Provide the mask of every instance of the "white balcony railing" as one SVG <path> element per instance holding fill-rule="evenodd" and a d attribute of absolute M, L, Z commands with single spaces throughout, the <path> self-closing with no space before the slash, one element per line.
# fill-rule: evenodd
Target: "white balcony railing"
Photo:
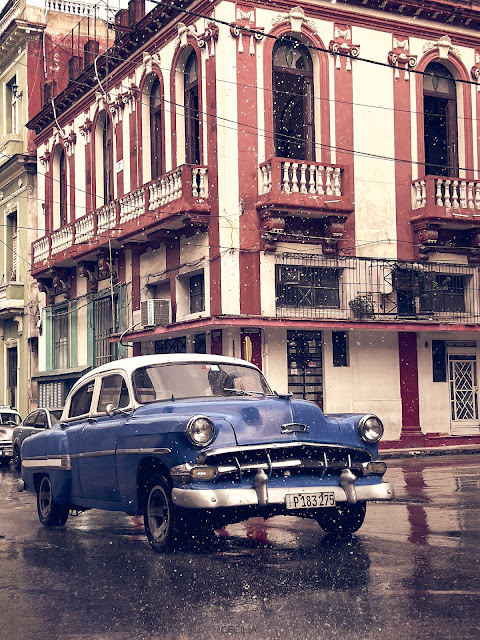
<path fill-rule="evenodd" d="M 114 200 L 108 204 L 100 208 L 97 212 L 97 227 L 98 233 L 102 232 L 102 231 L 114 229 L 116 224 L 116 205 Z"/>
<path fill-rule="evenodd" d="M 95 212 L 93 212 L 75 222 L 75 245 L 81 244 L 87 242 L 91 240 L 95 237 Z"/>
<path fill-rule="evenodd" d="M 423 208 L 434 201 L 435 205 L 442 207 L 453 208 L 480 209 L 480 181 L 469 180 L 457 178 L 439 177 L 418 179 L 412 183 L 413 195 L 412 193 L 413 204 L 413 209 Z M 429 186 L 432 182 L 434 191 L 429 192 Z"/>
<path fill-rule="evenodd" d="M 33 245 L 33 260 L 34 264 L 41 262 L 44 260 L 48 259 L 50 251 L 49 246 L 49 238 L 46 236 L 36 241 Z"/>
<path fill-rule="evenodd" d="M 262 185 L 261 189 L 262 193 L 267 193 L 280 186 L 281 190 L 286 193 L 300 193 L 316 195 L 320 195 L 335 196 L 339 197 L 343 195 L 342 188 L 342 173 L 341 168 L 321 164 L 312 162 L 304 162 L 288 161 L 282 160 L 280 174 L 281 185 L 273 185 L 273 161 L 267 162 L 261 165 L 262 181 Z"/>
<path fill-rule="evenodd" d="M 96 238 L 103 239 L 111 237 L 110 231 L 115 230 L 117 238 L 124 231 L 129 234 L 128 223 L 145 215 L 147 203 L 149 212 L 175 201 L 182 199 L 176 206 L 177 210 L 189 211 L 192 206 L 196 211 L 199 204 L 209 207 L 205 200 L 208 196 L 208 176 L 206 167 L 195 165 L 182 165 L 173 171 L 103 206 L 75 221 L 35 241 L 32 246 L 32 267 L 43 267 L 45 262 L 61 252 L 74 246 L 95 242 Z M 144 222 L 146 226 L 154 223 L 154 219 L 150 214 Z M 167 208 L 164 215 L 168 216 L 177 213 Z M 126 224 L 128 230 L 123 230 Z"/>
<path fill-rule="evenodd" d="M 182 175 L 181 168 L 178 169 L 163 176 L 158 179 L 149 186 L 149 193 L 150 207 L 154 209 L 158 207 L 166 204 L 182 196 Z"/>
<path fill-rule="evenodd" d="M 73 230 L 72 226 L 67 226 L 60 229 L 52 233 L 51 238 L 51 250 L 52 256 L 72 246 L 73 236 Z"/>
<path fill-rule="evenodd" d="M 143 188 L 140 188 L 126 195 L 120 199 L 120 224 L 124 224 L 124 223 L 144 215 L 145 211 L 145 193 Z"/>

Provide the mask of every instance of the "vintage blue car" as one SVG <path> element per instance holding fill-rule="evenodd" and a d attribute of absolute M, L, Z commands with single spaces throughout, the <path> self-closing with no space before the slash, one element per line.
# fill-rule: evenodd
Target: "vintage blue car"
<path fill-rule="evenodd" d="M 69 392 L 60 424 L 22 442 L 22 479 L 18 486 L 36 493 L 39 519 L 44 526 L 63 525 L 71 511 L 76 512 L 93 508 L 122 511 L 132 515 L 143 514 L 146 533 L 152 547 L 158 552 L 190 539 L 209 539 L 217 528 L 255 516 L 291 515 L 314 518 L 326 532 L 354 533 L 363 524 L 367 501 L 390 500 L 395 496 L 392 485 L 382 480 L 387 465 L 377 459 L 377 445 L 384 428 L 377 416 L 349 414 L 325 416 L 315 404 L 273 392 L 259 369 L 246 361 L 222 356 L 185 354 L 134 357 L 105 364 L 84 375 Z"/>

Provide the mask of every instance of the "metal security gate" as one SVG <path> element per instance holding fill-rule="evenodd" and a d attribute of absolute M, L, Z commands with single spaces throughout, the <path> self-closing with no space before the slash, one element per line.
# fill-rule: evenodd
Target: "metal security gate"
<path fill-rule="evenodd" d="M 477 363 L 475 354 L 455 354 L 449 353 L 448 359 L 449 365 L 449 378 L 450 394 L 451 414 L 452 434 L 457 434 L 478 433 L 478 399 L 477 376 Z"/>
<path fill-rule="evenodd" d="M 321 408 L 323 405 L 323 375 L 322 352 L 322 332 L 294 331 L 287 331 L 287 340 L 288 380 L 288 389 L 296 397 L 316 402 Z"/>

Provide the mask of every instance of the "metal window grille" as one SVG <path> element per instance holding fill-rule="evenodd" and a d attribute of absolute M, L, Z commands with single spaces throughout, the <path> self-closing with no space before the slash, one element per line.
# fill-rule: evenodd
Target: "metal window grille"
<path fill-rule="evenodd" d="M 186 337 L 178 337 L 164 340 L 156 341 L 155 344 L 155 354 L 186 353 Z"/>
<path fill-rule="evenodd" d="M 65 383 L 62 381 L 54 381 L 52 382 L 46 382 L 38 383 L 38 405 L 44 407 L 62 407 L 65 400 Z"/>
<path fill-rule="evenodd" d="M 277 306 L 298 308 L 305 307 L 315 308 L 320 307 L 339 308 L 339 284 L 338 269 L 332 268 L 314 267 L 303 265 L 295 265 L 289 266 L 277 265 L 276 292 Z"/>
<path fill-rule="evenodd" d="M 189 287 L 190 301 L 190 313 L 195 313 L 199 312 L 204 311 L 205 305 L 204 282 L 204 277 L 203 273 L 190 277 Z"/>
<path fill-rule="evenodd" d="M 68 337 L 69 325 L 69 321 L 68 308 L 65 306 L 54 310 L 53 315 L 54 350 L 53 356 L 54 366 L 55 369 L 63 369 L 69 367 L 69 341 Z"/>
<path fill-rule="evenodd" d="M 118 316 L 117 309 L 118 299 L 115 295 L 113 305 L 111 297 L 105 297 L 94 301 L 94 336 L 95 358 L 95 365 L 98 366 L 115 359 L 117 354 L 117 345 L 109 342 L 109 338 L 117 329 L 117 320 Z"/>
<path fill-rule="evenodd" d="M 480 322 L 480 272 L 478 267 L 473 265 L 349 257 L 332 257 L 317 255 L 284 253 L 276 255 L 275 288 L 277 317 L 345 320 L 406 321 L 455 321 L 473 323 Z"/>

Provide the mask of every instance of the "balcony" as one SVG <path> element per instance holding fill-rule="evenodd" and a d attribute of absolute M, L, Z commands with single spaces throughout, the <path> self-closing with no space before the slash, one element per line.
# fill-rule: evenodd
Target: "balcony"
<path fill-rule="evenodd" d="M 350 168 L 346 166 L 324 164 L 310 161 L 286 159 L 277 157 L 260 164 L 259 196 L 256 207 L 262 221 L 267 250 L 275 250 L 277 240 L 294 241 L 309 237 L 323 238 L 324 253 L 336 253 L 336 244 L 343 234 L 345 222 L 354 209 Z"/>
<path fill-rule="evenodd" d="M 416 243 L 418 250 L 418 257 L 426 258 L 430 252 L 447 252 L 467 255 L 469 262 L 476 263 L 480 262 L 480 181 L 453 177 L 427 176 L 412 182 L 412 209 L 410 215 L 410 221 L 414 230 Z"/>
<path fill-rule="evenodd" d="M 448 323 L 462 323 L 467 324 L 480 322 L 480 276 L 478 268 L 467 265 L 346 257 L 302 256 L 282 253 L 276 260 L 275 292 L 276 306 L 276 317 L 296 319 L 337 320 L 357 322 Z"/>
<path fill-rule="evenodd" d="M 260 165 L 261 178 L 259 199 L 257 205 L 258 210 L 272 210 L 290 215 L 308 215 L 318 217 L 328 216 L 335 212 L 347 214 L 353 212 L 353 196 L 348 167 L 322 164 L 316 162 L 278 158 L 273 158 Z"/>
<path fill-rule="evenodd" d="M 32 275 L 36 277 L 54 267 L 70 267 L 110 242 L 115 249 L 127 242 L 146 242 L 150 238 L 163 232 L 185 231 L 191 227 L 207 227 L 210 208 L 208 200 L 208 184 L 206 167 L 195 165 L 182 165 L 176 169 L 104 206 L 41 238 L 32 244 Z"/>
<path fill-rule="evenodd" d="M 21 313 L 23 313 L 25 305 L 24 296 L 24 283 L 15 281 L 13 282 L 9 282 L 0 286 L 0 319 L 4 320 L 5 319 L 10 318 Z"/>

